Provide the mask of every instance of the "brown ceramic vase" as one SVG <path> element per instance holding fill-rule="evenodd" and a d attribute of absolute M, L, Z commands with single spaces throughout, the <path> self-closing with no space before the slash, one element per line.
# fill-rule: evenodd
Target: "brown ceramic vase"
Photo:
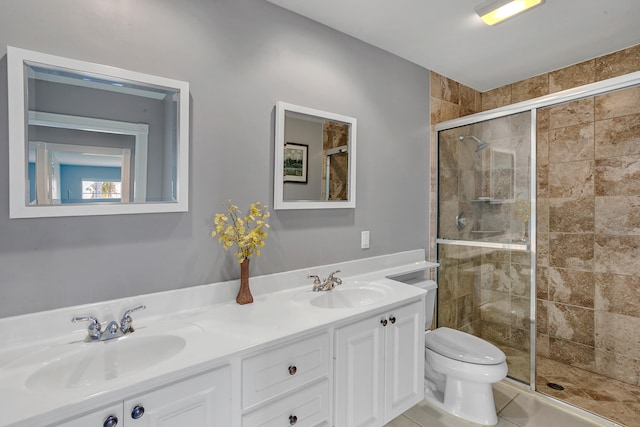
<path fill-rule="evenodd" d="M 249 283 L 249 267 L 250 259 L 246 258 L 240 263 L 241 267 L 240 288 L 236 298 L 236 302 L 241 305 L 248 304 L 253 302 L 253 298 L 250 290 Z"/>

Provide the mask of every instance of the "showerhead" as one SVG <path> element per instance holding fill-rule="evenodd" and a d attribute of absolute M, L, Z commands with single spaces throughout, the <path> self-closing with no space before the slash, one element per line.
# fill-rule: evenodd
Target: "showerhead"
<path fill-rule="evenodd" d="M 459 138 L 460 142 L 466 139 L 473 139 L 476 143 L 476 147 L 475 151 L 478 152 L 482 151 L 490 145 L 490 143 L 485 142 L 481 140 L 475 136 L 471 135 L 463 135 L 459 136 Z"/>

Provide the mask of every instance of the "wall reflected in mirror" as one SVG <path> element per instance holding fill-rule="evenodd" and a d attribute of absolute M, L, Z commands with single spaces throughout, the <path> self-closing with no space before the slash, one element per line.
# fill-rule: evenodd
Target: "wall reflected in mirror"
<path fill-rule="evenodd" d="M 174 211 L 187 211 L 188 146 L 188 83 L 111 67 L 9 47 L 8 54 L 10 86 L 10 153 L 12 157 L 11 186 L 11 217 L 54 216 Z M 144 208 L 132 207 L 127 205 L 144 205 Z M 101 207 L 88 208 L 93 204 Z"/>
<path fill-rule="evenodd" d="M 324 119 L 320 117 L 299 114 L 288 111 L 285 115 L 285 143 L 284 187 L 284 200 L 347 200 L 348 194 L 349 136 L 349 124 L 342 123 Z"/>
<path fill-rule="evenodd" d="M 355 144 L 356 122 L 354 118 L 284 103 L 278 103 L 278 122 L 276 126 L 276 158 L 275 194 L 274 208 L 279 209 L 301 209 L 355 207 Z"/>

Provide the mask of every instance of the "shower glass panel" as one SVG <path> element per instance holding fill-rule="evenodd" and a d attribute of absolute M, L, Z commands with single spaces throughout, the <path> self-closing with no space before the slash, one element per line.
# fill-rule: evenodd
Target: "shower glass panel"
<path fill-rule="evenodd" d="M 438 132 L 438 236 L 437 240 L 439 269 L 438 276 L 438 325 L 458 329 L 482 338 L 499 347 L 507 356 L 510 377 L 530 385 L 532 368 L 530 357 L 532 323 L 531 318 L 532 249 L 530 238 L 534 229 L 531 198 L 532 142 L 532 112 L 527 111 Z"/>

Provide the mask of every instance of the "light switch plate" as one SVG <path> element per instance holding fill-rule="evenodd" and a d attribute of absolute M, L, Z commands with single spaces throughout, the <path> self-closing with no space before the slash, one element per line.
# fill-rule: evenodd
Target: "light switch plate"
<path fill-rule="evenodd" d="M 362 231 L 361 236 L 361 249 L 368 249 L 370 246 L 370 232 L 368 231 Z"/>

